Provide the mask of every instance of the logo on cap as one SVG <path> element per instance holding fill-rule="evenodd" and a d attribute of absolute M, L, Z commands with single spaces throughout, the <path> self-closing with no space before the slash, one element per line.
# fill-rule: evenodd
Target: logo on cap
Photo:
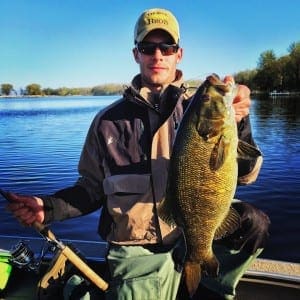
<path fill-rule="evenodd" d="M 179 32 L 179 26 L 177 21 L 174 15 L 169 11 L 164 9 L 160 9 L 154 8 L 143 12 L 136 23 L 134 33 L 135 43 L 140 42 L 145 38 L 147 34 L 156 29 L 160 29 L 165 31 L 169 33 L 173 39 L 175 43 L 178 43 L 180 35 Z"/>

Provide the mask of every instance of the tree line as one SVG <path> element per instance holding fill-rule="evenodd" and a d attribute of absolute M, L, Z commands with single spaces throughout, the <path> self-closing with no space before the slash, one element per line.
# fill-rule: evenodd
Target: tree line
<path fill-rule="evenodd" d="M 275 91 L 280 92 L 286 91 L 293 92 L 300 92 L 300 42 L 293 42 L 288 48 L 288 54 L 280 57 L 276 56 L 273 50 L 264 51 L 259 57 L 258 63 L 256 69 L 243 71 L 234 74 L 236 82 L 246 84 L 252 91 L 267 92 Z"/>
<path fill-rule="evenodd" d="M 50 88 L 42 88 L 38 83 L 33 83 L 26 86 L 25 89 L 21 89 L 19 93 L 22 96 L 63 96 L 86 95 L 91 95 L 95 96 L 102 95 L 112 95 L 121 94 L 124 89 L 124 84 L 106 84 L 100 85 L 90 88 L 75 88 L 61 87 L 56 89 Z M 5 96 L 12 95 L 17 95 L 18 93 L 14 88 L 12 84 L 7 83 L 3 83 L 1 86 L 1 94 Z"/>
<path fill-rule="evenodd" d="M 267 50 L 260 54 L 257 65 L 257 69 L 241 71 L 235 74 L 234 75 L 236 82 L 247 85 L 252 91 L 261 92 L 270 92 L 275 90 L 279 92 L 283 91 L 296 92 L 300 92 L 300 42 L 293 42 L 288 48 L 288 54 L 280 57 L 276 56 L 273 50 Z M 95 95 L 111 95 L 122 94 L 124 88 L 124 84 L 106 84 L 100 85 L 90 88 L 73 88 L 61 87 L 56 89 L 48 88 L 42 88 L 38 83 L 33 83 L 26 86 L 25 89 L 21 89 L 20 94 L 26 96 L 48 96 Z M 2 95 L 6 95 L 17 94 L 12 84 L 6 83 L 2 83 L 0 91 Z M 194 81 L 191 85 L 195 85 Z"/>

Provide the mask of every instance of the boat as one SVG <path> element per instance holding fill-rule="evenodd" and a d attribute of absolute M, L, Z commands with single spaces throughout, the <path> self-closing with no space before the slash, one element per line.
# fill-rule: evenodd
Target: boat
<path fill-rule="evenodd" d="M 53 266 L 57 259 L 57 253 L 49 251 L 43 254 L 39 263 L 40 256 L 38 252 L 45 248 L 42 244 L 46 243 L 40 238 L 36 238 L 0 236 L 1 245 L 18 245 L 11 248 L 10 253 L 15 251 L 21 245 L 30 245 L 30 250 L 27 250 L 33 260 L 33 266 L 26 269 L 13 265 L 12 270 L 5 287 L 1 293 L 0 299 L 11 300 L 31 300 L 60 299 L 57 295 L 53 296 L 53 287 L 44 285 L 45 281 L 50 282 L 49 277 L 49 270 L 53 273 Z M 257 258 L 246 272 L 237 287 L 237 299 L 244 300 L 300 300 L 300 265 L 299 263 Z M 105 261 L 104 259 L 107 248 L 105 242 L 94 242 L 78 241 L 70 240 L 72 241 L 63 241 L 63 245 L 72 245 L 72 249 L 79 255 L 83 257 L 88 266 L 103 278 L 105 278 Z M 67 274 L 65 266 L 68 264 L 74 272 L 74 268 L 68 260 L 64 260 L 64 274 Z M 99 290 L 97 299 L 104 299 L 104 293 Z M 55 269 L 57 274 L 62 270 Z M 2 254 L 8 251 L 2 250 Z M 32 255 L 35 250 L 37 254 Z M 51 290 L 48 293 L 47 289 Z"/>
<path fill-rule="evenodd" d="M 296 263 L 274 260 L 257 258 L 252 264 L 238 284 L 237 291 L 238 299 L 247 300 L 293 300 L 300 299 L 300 264 Z"/>
<path fill-rule="evenodd" d="M 289 96 L 293 94 L 291 93 L 286 91 L 282 91 L 280 92 L 275 90 L 271 92 L 270 91 L 269 96 L 274 97 L 278 97 L 276 96 L 280 97 L 285 96 Z"/>

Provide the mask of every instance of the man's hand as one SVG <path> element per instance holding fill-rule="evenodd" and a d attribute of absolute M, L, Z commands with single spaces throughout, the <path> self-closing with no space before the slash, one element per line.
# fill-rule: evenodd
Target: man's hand
<path fill-rule="evenodd" d="M 233 101 L 233 106 L 235 111 L 235 115 L 236 121 L 237 123 L 241 121 L 242 118 L 246 117 L 249 113 L 251 103 L 250 96 L 250 90 L 247 86 L 243 85 L 238 85 L 238 89 L 237 94 Z M 227 76 L 223 79 L 225 83 L 229 82 L 233 82 L 234 84 L 234 78 L 231 76 Z"/>
<path fill-rule="evenodd" d="M 40 198 L 33 196 L 16 195 L 15 193 L 7 192 L 6 197 L 9 201 L 7 208 L 19 221 L 22 225 L 28 226 L 32 225 L 35 221 L 42 223 L 45 218 L 43 200 Z"/>

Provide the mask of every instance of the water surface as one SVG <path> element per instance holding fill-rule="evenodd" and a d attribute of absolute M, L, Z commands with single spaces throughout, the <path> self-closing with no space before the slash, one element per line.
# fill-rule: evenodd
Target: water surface
<path fill-rule="evenodd" d="M 97 112 L 119 97 L 112 97 L 64 97 L 13 99 L 0 99 L 0 188 L 20 193 L 37 194 L 48 194 L 73 184 L 77 178 L 77 164 L 89 125 Z M 300 198 L 300 144 L 299 140 L 300 132 L 300 98 L 270 98 L 262 99 L 252 98 L 251 119 L 254 136 L 264 155 L 264 163 L 260 174 L 256 182 L 250 186 L 243 186 L 238 188 L 236 196 L 257 206 L 268 214 L 272 222 L 270 239 L 262 256 L 268 258 L 300 262 Z M 98 211 L 88 216 L 53 224 L 51 229 L 62 239 L 100 241 L 96 231 L 100 212 Z M 1 236 L 37 236 L 33 230 L 21 227 L 4 208 L 5 203 L 4 199 L 0 198 L 0 249 L 1 247 Z"/>

